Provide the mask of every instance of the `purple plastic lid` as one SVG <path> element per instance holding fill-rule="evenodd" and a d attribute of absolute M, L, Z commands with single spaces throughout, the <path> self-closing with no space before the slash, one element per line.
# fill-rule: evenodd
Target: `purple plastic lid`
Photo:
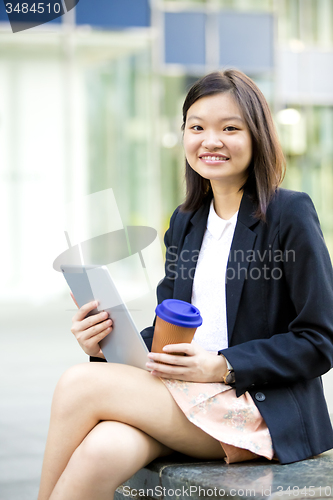
<path fill-rule="evenodd" d="M 156 307 L 155 311 L 158 317 L 159 317 L 165 321 L 178 326 L 187 327 L 191 328 L 198 327 L 202 324 L 202 318 L 198 309 L 190 303 L 175 299 L 166 299 L 160 304 Z"/>

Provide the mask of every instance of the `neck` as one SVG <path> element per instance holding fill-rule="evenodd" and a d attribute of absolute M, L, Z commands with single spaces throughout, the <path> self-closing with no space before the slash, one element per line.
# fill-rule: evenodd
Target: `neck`
<path fill-rule="evenodd" d="M 231 218 L 239 209 L 239 208 L 243 194 L 243 190 L 241 190 L 237 187 L 232 188 L 228 187 L 228 188 L 219 185 L 217 186 L 211 183 L 214 197 L 214 207 L 215 211 L 220 218 L 227 220 Z"/>

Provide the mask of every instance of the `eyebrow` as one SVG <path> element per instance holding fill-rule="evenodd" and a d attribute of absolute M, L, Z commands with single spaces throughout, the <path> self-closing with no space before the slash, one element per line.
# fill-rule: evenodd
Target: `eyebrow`
<path fill-rule="evenodd" d="M 220 121 L 222 122 L 226 121 L 230 121 L 237 120 L 241 122 L 245 122 L 244 121 L 240 116 L 236 116 L 236 115 L 234 116 L 226 117 L 221 119 Z M 192 120 L 198 120 L 203 121 L 203 118 L 193 115 L 192 115 L 187 118 L 187 121 Z"/>

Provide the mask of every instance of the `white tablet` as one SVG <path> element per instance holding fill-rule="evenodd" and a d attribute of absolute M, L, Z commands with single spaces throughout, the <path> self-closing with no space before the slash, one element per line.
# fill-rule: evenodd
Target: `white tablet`
<path fill-rule="evenodd" d="M 61 265 L 61 269 L 66 280 L 80 308 L 85 304 L 94 300 L 98 301 L 98 307 L 89 314 L 95 314 L 102 311 L 109 312 L 109 317 L 113 320 L 112 331 L 99 343 L 105 357 L 108 362 L 112 362 L 130 365 L 147 370 L 146 366 L 148 350 L 133 320 L 131 315 L 117 290 L 108 270 L 105 266 L 93 266 Z"/>

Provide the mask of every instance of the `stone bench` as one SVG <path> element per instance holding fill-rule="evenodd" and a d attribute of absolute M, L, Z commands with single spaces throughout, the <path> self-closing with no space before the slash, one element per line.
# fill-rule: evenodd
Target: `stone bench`
<path fill-rule="evenodd" d="M 230 498 L 239 499 L 250 498 L 254 499 L 289 500 L 296 498 L 301 499 L 333 499 L 333 449 L 316 457 L 292 464 L 284 465 L 263 459 L 235 464 L 228 465 L 223 461 L 199 461 L 176 453 L 168 457 L 155 460 L 137 473 L 117 490 L 115 500 L 137 499 L 178 500 L 201 500 L 207 498 Z"/>

